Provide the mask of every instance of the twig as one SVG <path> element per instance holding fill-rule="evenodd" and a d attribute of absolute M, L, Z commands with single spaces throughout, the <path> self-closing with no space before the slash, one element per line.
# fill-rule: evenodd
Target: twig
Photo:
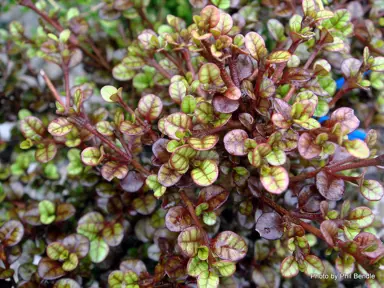
<path fill-rule="evenodd" d="M 56 89 L 53 85 L 51 81 L 48 77 L 44 71 L 45 70 L 40 70 L 40 74 L 43 78 L 45 82 L 55 99 L 59 102 L 62 107 L 65 107 L 65 105 L 61 99 L 61 98 Z"/>
<path fill-rule="evenodd" d="M 180 63 L 180 61 L 178 61 L 171 56 L 167 51 L 163 50 L 162 53 L 162 54 L 176 66 L 180 73 L 184 75 L 185 73 L 184 69 L 183 68 Z"/>
<path fill-rule="evenodd" d="M 384 56 L 384 52 L 374 47 L 367 39 L 363 38 L 360 34 L 356 33 L 355 32 L 355 37 L 362 43 L 369 48 L 370 51 L 381 56 Z"/>
<path fill-rule="evenodd" d="M 212 54 L 209 45 L 211 44 L 206 40 L 202 40 L 201 42 L 203 45 L 205 49 L 205 51 L 208 57 L 208 59 L 218 66 L 218 67 L 220 71 L 220 75 L 227 88 L 229 89 L 236 86 L 233 81 L 231 77 L 228 74 L 225 68 L 225 65 L 214 57 L 213 56 Z"/>
<path fill-rule="evenodd" d="M 58 22 L 50 17 L 45 13 L 37 8 L 33 3 L 31 0 L 21 0 L 20 5 L 24 6 L 31 9 L 32 10 L 41 17 L 45 21 L 55 28 L 57 31 L 62 32 L 64 29 Z M 80 48 L 85 54 L 94 60 L 99 63 L 105 68 L 109 70 L 111 70 L 110 69 L 109 65 L 103 65 L 107 62 L 106 61 L 98 51 L 98 48 L 94 49 L 96 54 L 99 53 L 97 57 L 88 51 L 86 48 L 79 44 L 79 42 L 72 30 L 72 32 L 69 39 L 70 43 L 75 46 Z"/>
<path fill-rule="evenodd" d="M 229 66 L 230 74 L 236 87 L 240 88 L 240 81 L 237 68 L 236 61 L 236 56 L 234 53 L 230 59 L 229 57 Z"/>
<path fill-rule="evenodd" d="M 161 74 L 165 77 L 165 78 L 170 79 L 172 78 L 171 74 L 164 69 L 156 60 L 152 59 L 147 59 L 147 64 L 155 68 Z"/>
<path fill-rule="evenodd" d="M 320 51 L 322 47 L 322 45 L 318 44 L 314 49 L 312 53 L 305 64 L 303 68 L 306 69 L 308 69 L 316 57 L 317 55 Z M 285 97 L 284 98 L 285 101 L 288 102 L 289 102 L 291 98 L 295 92 L 297 88 L 293 85 L 292 86 Z"/>
<path fill-rule="evenodd" d="M 314 177 L 324 168 L 319 168 L 315 170 L 310 172 L 299 174 L 300 175 L 290 177 L 289 180 L 290 183 L 304 181 L 305 179 L 309 179 Z"/>
<path fill-rule="evenodd" d="M 205 246 L 210 247 L 210 241 L 208 235 L 202 226 L 202 225 L 196 214 L 194 206 L 191 201 L 188 197 L 185 192 L 181 190 L 180 192 L 180 196 L 182 200 L 187 207 L 188 211 L 192 218 L 194 223 L 198 228 L 203 236 L 204 244 Z M 211 251 L 209 249 L 209 263 L 213 263 L 214 262 L 214 258 Z"/>
<path fill-rule="evenodd" d="M 192 64 L 191 57 L 189 50 L 187 48 L 182 50 L 181 51 L 181 52 L 185 61 L 187 65 L 188 70 L 192 73 L 193 79 L 195 79 L 196 75 L 194 68 Z"/>
<path fill-rule="evenodd" d="M 343 95 L 352 89 L 352 88 L 349 87 L 349 84 L 347 80 L 342 87 L 336 94 L 328 104 L 330 108 L 334 107 L 337 101 L 341 99 Z"/>
<path fill-rule="evenodd" d="M 138 162 L 134 159 L 132 159 L 125 153 L 116 146 L 116 144 L 111 141 L 96 130 L 91 124 L 87 122 L 83 123 L 85 119 L 71 118 L 77 125 L 84 128 L 97 137 L 105 144 L 108 146 L 120 156 L 123 158 L 120 160 L 126 161 L 131 164 L 134 168 L 146 177 L 150 175 L 152 173 L 151 172 L 147 170 Z"/>
<path fill-rule="evenodd" d="M 262 201 L 263 201 L 277 212 L 282 215 L 288 216 L 294 223 L 301 226 L 308 232 L 316 236 L 316 237 L 325 241 L 325 238 L 320 230 L 308 223 L 302 221 L 296 218 L 288 211 L 276 203 L 271 199 L 265 196 L 261 196 Z M 337 240 L 336 243 L 336 247 L 340 248 L 341 250 L 345 250 L 345 252 L 351 254 L 355 258 L 358 263 L 364 267 L 367 271 L 371 270 L 367 262 L 362 255 L 358 252 L 352 253 L 348 247 L 343 241 Z M 333 246 L 327 245 L 333 248 Z"/>
<path fill-rule="evenodd" d="M 242 126 L 242 124 L 240 122 L 236 121 L 231 121 L 227 123 L 227 125 L 222 126 L 214 128 L 201 130 L 193 131 L 192 132 L 193 136 L 196 137 L 203 137 L 209 135 L 215 134 L 228 129 L 232 129 L 241 128 Z"/>
<path fill-rule="evenodd" d="M 375 158 L 369 159 L 361 160 L 357 162 L 347 164 L 339 166 L 332 167 L 328 169 L 327 170 L 328 173 L 334 174 L 334 173 L 346 170 L 354 169 L 372 166 L 380 166 L 384 165 L 384 154 L 381 155 Z"/>
<path fill-rule="evenodd" d="M 380 166 L 384 165 L 384 154 L 383 154 L 375 158 L 362 160 L 360 160 L 357 162 L 349 163 L 345 163 L 350 161 L 354 159 L 349 158 L 345 159 L 346 161 L 341 161 L 328 166 L 323 167 L 307 173 L 303 173 L 289 178 L 290 183 L 303 181 L 303 180 L 315 177 L 320 171 L 325 170 L 330 174 L 334 174 L 337 172 L 348 170 L 372 166 Z M 343 175 L 335 175 L 339 177 Z"/>
<path fill-rule="evenodd" d="M 283 62 L 285 63 L 278 64 L 278 66 L 276 70 L 273 75 L 272 80 L 275 84 L 277 81 L 281 76 L 287 64 L 287 62 Z M 291 54 L 293 54 L 301 42 L 302 41 L 295 41 L 294 43 L 293 41 L 288 51 Z"/>
<path fill-rule="evenodd" d="M 152 30 L 154 30 L 154 26 L 153 25 L 149 20 L 144 12 L 142 8 L 137 8 L 136 11 L 137 11 L 139 15 L 149 27 Z"/>
<path fill-rule="evenodd" d="M 70 100 L 71 100 L 69 80 L 69 70 L 68 63 L 63 63 L 62 66 L 62 68 L 64 76 L 64 83 L 66 95 L 66 99 L 65 108 L 67 113 L 69 112 L 70 106 Z"/>

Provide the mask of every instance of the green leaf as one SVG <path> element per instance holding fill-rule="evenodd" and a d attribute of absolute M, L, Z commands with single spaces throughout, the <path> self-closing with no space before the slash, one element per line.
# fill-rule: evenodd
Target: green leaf
<path fill-rule="evenodd" d="M 296 276 L 297 275 L 299 271 L 298 266 L 298 264 L 295 259 L 294 256 L 289 256 L 285 258 L 281 264 L 280 271 L 283 277 L 287 278 L 291 278 Z"/>
<path fill-rule="evenodd" d="M 213 106 L 209 103 L 204 101 L 197 104 L 194 114 L 199 123 L 205 124 L 212 123 L 214 119 L 214 111 Z"/>
<path fill-rule="evenodd" d="M 105 227 L 102 232 L 102 235 L 107 244 L 112 247 L 118 246 L 122 241 L 124 237 L 124 229 L 122 224 L 118 222 L 116 222 Z"/>
<path fill-rule="evenodd" d="M 71 123 L 65 118 L 64 118 L 61 117 L 54 120 L 50 123 L 48 127 L 48 131 L 51 135 L 56 136 L 63 136 L 69 133 L 73 127 L 74 125 Z"/>
<path fill-rule="evenodd" d="M 149 175 L 146 180 L 146 184 L 150 189 L 154 191 L 154 195 L 156 198 L 160 198 L 165 193 L 166 189 L 167 188 L 163 186 L 159 183 L 157 175 L 153 174 L 154 175 Z"/>
<path fill-rule="evenodd" d="M 347 275 L 353 273 L 353 272 L 355 268 L 355 259 L 350 255 L 346 253 L 343 253 L 342 256 L 338 256 L 335 261 L 335 265 L 338 271 L 342 274 Z"/>
<path fill-rule="evenodd" d="M 207 271 L 208 271 L 208 263 L 205 261 L 200 260 L 198 257 L 192 257 L 194 258 L 190 258 L 187 265 L 187 274 L 193 277 L 198 277 L 202 272 Z"/>
<path fill-rule="evenodd" d="M 121 81 L 127 81 L 132 79 L 136 74 L 136 72 L 127 67 L 125 64 L 122 63 L 117 65 L 112 69 L 112 74 L 115 79 Z M 106 101 L 109 102 L 111 101 Z M 109 99 L 108 97 L 107 99 Z"/>
<path fill-rule="evenodd" d="M 129 55 L 122 60 L 122 64 L 124 64 L 127 68 L 134 69 L 140 68 L 144 66 L 145 64 L 145 62 L 143 58 L 137 56 Z"/>
<path fill-rule="evenodd" d="M 189 145 L 182 145 L 184 146 L 177 147 L 172 154 L 169 160 L 169 163 L 172 168 L 177 171 L 181 173 L 184 171 L 188 170 L 189 166 L 189 161 L 194 157 L 195 157 L 197 152 Z"/>
<path fill-rule="evenodd" d="M 274 64 L 276 64 L 288 62 L 288 61 L 291 57 L 291 53 L 290 53 L 287 51 L 275 51 L 268 55 L 267 59 L 267 63 Z"/>
<path fill-rule="evenodd" d="M 310 277 L 312 276 L 319 275 L 323 274 L 325 268 L 321 260 L 317 257 L 313 255 L 306 255 L 304 258 L 303 262 L 305 266 L 304 265 L 304 270 L 303 272 Z"/>
<path fill-rule="evenodd" d="M 103 230 L 104 226 L 104 218 L 100 213 L 96 212 L 90 212 L 86 214 L 79 220 L 77 228 L 77 233 L 86 237 L 91 241 L 96 238 L 99 233 Z"/>
<path fill-rule="evenodd" d="M 219 287 L 219 278 L 217 274 L 215 272 L 206 270 L 199 274 L 197 281 L 198 287 L 199 288 L 215 288 Z"/>
<path fill-rule="evenodd" d="M 205 23 L 211 28 L 215 27 L 219 22 L 220 16 L 220 11 L 215 6 L 209 5 L 202 9 L 202 10 L 200 14 L 202 19 L 203 23 Z"/>
<path fill-rule="evenodd" d="M 363 141 L 359 139 L 354 139 L 356 140 L 345 140 L 343 143 L 343 145 L 347 150 L 350 154 L 357 158 L 361 159 L 365 159 L 369 157 L 370 153 L 369 149 L 366 143 Z"/>
<path fill-rule="evenodd" d="M 69 255 L 69 251 L 64 247 L 64 245 L 58 242 L 52 242 L 54 243 L 50 243 L 47 247 L 47 255 L 50 259 L 54 260 L 63 261 L 67 259 Z"/>
<path fill-rule="evenodd" d="M 218 135 L 210 135 L 200 138 L 190 137 L 188 140 L 188 142 L 193 149 L 200 151 L 209 150 L 215 147 L 219 139 Z"/>
<path fill-rule="evenodd" d="M 199 167 L 196 168 L 191 171 L 191 175 L 193 180 L 197 185 L 202 186 L 208 186 L 214 183 L 218 177 L 219 173 L 217 165 L 215 161 L 211 160 L 204 160 Z"/>
<path fill-rule="evenodd" d="M 220 75 L 220 69 L 215 64 L 211 63 L 207 63 L 203 65 L 202 65 L 198 73 L 198 78 L 201 84 L 207 84 L 212 85 L 221 86 L 223 82 Z"/>
<path fill-rule="evenodd" d="M 315 18 L 316 17 L 316 13 L 315 4 L 314 0 L 304 0 L 302 1 L 302 5 L 303 11 L 305 16 L 307 16 L 311 18 Z"/>
<path fill-rule="evenodd" d="M 35 153 L 35 157 L 37 161 L 42 163 L 46 163 L 53 159 L 55 156 L 57 152 L 57 147 L 55 143 L 53 142 L 45 142 L 38 145 L 36 150 Z"/>
<path fill-rule="evenodd" d="M 271 193 L 276 194 L 280 194 L 286 190 L 288 186 L 289 182 L 289 177 L 287 171 L 282 167 L 274 167 L 262 166 L 260 173 L 260 179 L 262 184 L 265 189 Z"/>
<path fill-rule="evenodd" d="M 81 286 L 74 280 L 69 278 L 65 278 L 57 281 L 53 287 L 54 288 L 81 288 Z"/>
<path fill-rule="evenodd" d="M 31 116 L 32 116 L 32 113 L 27 109 L 20 109 L 18 113 L 18 119 L 20 120 L 24 120 L 26 117 Z"/>
<path fill-rule="evenodd" d="M 147 194 L 144 196 L 135 198 L 132 203 L 133 208 L 139 213 L 143 215 L 149 215 L 155 210 L 156 206 L 156 199 L 153 195 L 149 194 Z"/>
<path fill-rule="evenodd" d="M 212 226 L 216 224 L 217 219 L 217 215 L 213 212 L 204 212 L 203 215 L 203 220 L 204 224 L 209 225 L 207 226 Z"/>
<path fill-rule="evenodd" d="M 207 260 L 209 256 L 209 248 L 206 246 L 200 246 L 198 249 L 198 258 L 203 261 Z"/>
<path fill-rule="evenodd" d="M 264 98 L 272 97 L 275 93 L 276 89 L 274 84 L 272 80 L 266 77 L 264 77 L 261 83 L 260 88 L 260 96 Z"/>
<path fill-rule="evenodd" d="M 114 271 L 109 274 L 108 279 L 108 283 L 110 288 L 139 288 L 139 283 L 138 285 L 139 278 L 135 272 L 131 270 L 128 270 L 124 272 L 120 271 Z"/>
<path fill-rule="evenodd" d="M 116 102 L 110 98 L 118 92 L 118 89 L 113 86 L 109 85 L 107 85 L 103 87 L 102 88 L 100 91 L 102 98 L 107 102 Z"/>
<path fill-rule="evenodd" d="M 65 275 L 66 272 L 62 269 L 61 264 L 61 263 L 56 261 L 49 258 L 42 258 L 39 263 L 38 266 L 38 275 L 42 278 L 46 280 L 53 280 L 61 277 Z"/>
<path fill-rule="evenodd" d="M 285 164 L 286 160 L 286 156 L 285 152 L 279 149 L 272 149 L 272 150 L 265 158 L 268 162 L 271 165 L 276 166 L 280 166 Z"/>
<path fill-rule="evenodd" d="M 218 234 L 212 241 L 212 248 L 214 253 L 220 258 L 226 260 L 234 261 L 238 261 L 245 257 L 248 249 L 247 245 L 243 238 L 231 231 L 225 231 Z"/>
<path fill-rule="evenodd" d="M 375 57 L 372 64 L 371 65 L 371 70 L 373 71 L 384 72 L 384 57 L 380 56 L 379 57 Z"/>
<path fill-rule="evenodd" d="M 28 138 L 27 139 L 21 142 L 20 144 L 20 148 L 24 150 L 26 150 L 32 147 L 34 146 L 32 145 L 34 145 L 32 140 Z"/>
<path fill-rule="evenodd" d="M 60 31 L 59 39 L 61 43 L 66 43 L 69 39 L 71 35 L 71 31 L 68 29 L 63 30 L 61 33 Z"/>
<path fill-rule="evenodd" d="M 347 226 L 352 228 L 354 227 L 361 228 L 365 228 L 369 226 L 373 223 L 375 217 L 372 211 L 367 207 L 357 207 L 350 212 L 347 218 L 349 221 L 348 220 Z"/>
<path fill-rule="evenodd" d="M 269 19 L 267 23 L 268 30 L 272 37 L 277 41 L 284 41 L 286 38 L 284 34 L 284 26 L 276 19 Z"/>
<path fill-rule="evenodd" d="M 141 98 L 138 104 L 138 110 L 141 115 L 148 121 L 152 121 L 157 119 L 160 115 L 162 111 L 163 107 L 162 101 L 158 96 L 151 94 L 149 94 L 142 97 Z"/>
<path fill-rule="evenodd" d="M 259 167 L 260 166 L 262 162 L 262 158 L 260 154 L 258 149 L 256 148 L 249 152 L 248 155 L 248 159 L 251 165 L 255 167 Z"/>
<path fill-rule="evenodd" d="M 88 147 L 82 151 L 81 154 L 81 159 L 84 164 L 90 166 L 96 166 L 100 164 L 103 159 L 103 155 L 99 149 L 95 147 Z"/>
<path fill-rule="evenodd" d="M 167 163 L 161 166 L 158 172 L 158 180 L 160 184 L 166 187 L 170 187 L 176 184 L 180 179 L 183 174 L 181 174 L 175 170 Z"/>
<path fill-rule="evenodd" d="M 131 136 L 142 135 L 145 133 L 144 127 L 139 124 L 138 122 L 134 123 L 133 123 L 129 121 L 122 121 L 120 124 L 120 131 L 124 134 Z"/>
<path fill-rule="evenodd" d="M 114 134 L 114 127 L 111 122 L 107 121 L 101 121 L 96 124 L 96 130 L 101 134 L 105 136 L 113 136 Z"/>
<path fill-rule="evenodd" d="M 88 238 L 82 235 L 76 234 L 70 234 L 70 235 L 66 237 L 62 240 L 62 244 L 71 252 L 76 254 L 79 259 L 81 259 L 87 256 L 89 251 L 89 248 L 90 244 Z"/>
<path fill-rule="evenodd" d="M 245 45 L 250 54 L 255 60 L 259 61 L 265 57 L 266 57 L 268 52 L 265 45 L 264 39 L 260 35 L 255 32 L 250 32 L 246 34 L 245 39 Z"/>
<path fill-rule="evenodd" d="M 180 140 L 180 138 L 176 136 L 176 132 L 178 131 L 182 132 L 182 133 L 192 129 L 192 119 L 186 114 L 182 113 L 178 112 L 180 113 L 174 113 L 165 118 L 164 129 L 165 134 L 169 136 L 172 139 L 176 140 Z M 161 131 L 160 127 L 159 128 Z"/>
<path fill-rule="evenodd" d="M 90 241 L 90 247 L 89 254 L 92 262 L 95 263 L 100 263 L 104 261 L 107 256 L 109 252 L 109 247 L 105 240 L 100 237 L 98 237 Z"/>
<path fill-rule="evenodd" d="M 191 95 L 186 95 L 182 100 L 181 104 L 181 108 L 182 112 L 186 113 L 187 114 L 193 114 L 194 110 L 195 112 L 196 104 L 196 98 Z"/>
<path fill-rule="evenodd" d="M 56 217 L 55 212 L 56 212 L 56 208 L 54 203 L 48 200 L 44 200 L 40 202 L 38 206 L 39 210 L 40 220 L 42 223 L 47 225 L 50 224 L 55 221 Z"/>
<path fill-rule="evenodd" d="M 190 258 L 195 256 L 197 253 L 203 236 L 199 228 L 195 226 L 190 227 L 185 229 L 179 234 L 177 242 L 183 253 Z"/>
<path fill-rule="evenodd" d="M 0 227 L 0 241 L 2 246 L 5 247 L 11 247 L 17 245 L 22 239 L 24 235 L 24 228 L 20 221 L 14 220 L 10 220 L 6 222 Z"/>
<path fill-rule="evenodd" d="M 213 266 L 218 269 L 219 272 L 221 276 L 226 277 L 232 276 L 235 273 L 236 269 L 236 264 L 230 261 L 226 260 L 223 260 L 213 263 Z"/>
<path fill-rule="evenodd" d="M 374 180 L 364 180 L 361 185 L 360 187 L 360 191 L 363 196 L 368 200 L 373 201 L 377 201 L 381 200 L 384 194 L 384 190 L 383 187 L 378 181 Z"/>
<path fill-rule="evenodd" d="M 186 95 L 187 91 L 187 88 L 183 81 L 175 81 L 177 82 L 173 82 L 169 87 L 169 92 L 170 96 L 175 103 L 180 104 Z"/>
<path fill-rule="evenodd" d="M 231 1 L 229 0 L 211 0 L 212 4 L 213 4 L 219 8 L 225 10 L 223 9 L 228 9 L 230 7 Z"/>
<path fill-rule="evenodd" d="M 79 260 L 76 254 L 74 253 L 70 253 L 68 259 L 65 260 L 62 266 L 62 267 L 64 271 L 73 271 L 78 266 Z"/>
<path fill-rule="evenodd" d="M 103 165 L 101 169 L 101 173 L 104 179 L 108 181 L 110 181 L 114 178 L 121 179 L 125 178 L 128 172 L 128 167 L 124 164 L 114 161 L 109 161 Z"/>
<path fill-rule="evenodd" d="M 41 120 L 33 116 L 29 116 L 20 121 L 20 129 L 24 137 L 35 141 L 39 141 L 43 139 L 43 134 L 44 136 L 45 129 Z"/>

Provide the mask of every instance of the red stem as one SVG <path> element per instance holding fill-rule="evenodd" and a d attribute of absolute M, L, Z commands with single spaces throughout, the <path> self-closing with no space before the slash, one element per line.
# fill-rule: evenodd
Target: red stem
<path fill-rule="evenodd" d="M 328 104 L 330 108 L 334 107 L 337 101 L 342 98 L 343 95 L 352 89 L 352 88 L 349 87 L 349 84 L 347 80 L 342 87 L 336 94 L 333 98 Z"/>
<path fill-rule="evenodd" d="M 210 247 L 210 241 L 208 235 L 201 224 L 199 219 L 196 214 L 194 206 L 184 191 L 180 191 L 180 196 L 182 200 L 187 207 L 188 211 L 192 218 L 194 223 L 199 229 L 200 230 L 202 235 L 203 235 L 204 245 L 208 247 Z M 209 249 L 209 263 L 213 263 L 214 262 L 214 258 L 211 251 Z"/>
<path fill-rule="evenodd" d="M 65 87 L 66 99 L 65 108 L 67 113 L 69 112 L 70 106 L 70 100 L 71 100 L 69 80 L 69 68 L 67 63 L 63 63 L 62 68 L 64 76 L 64 83 Z"/>
<path fill-rule="evenodd" d="M 59 94 L 54 86 L 44 71 L 45 70 L 40 70 L 40 73 L 49 89 L 56 100 L 57 101 L 59 102 L 62 107 L 65 107 L 65 105 L 62 100 Z"/>

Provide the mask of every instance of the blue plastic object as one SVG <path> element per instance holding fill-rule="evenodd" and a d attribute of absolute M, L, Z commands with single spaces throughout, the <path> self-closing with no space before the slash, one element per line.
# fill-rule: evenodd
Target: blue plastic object
<path fill-rule="evenodd" d="M 344 78 L 340 78 L 336 80 L 336 88 L 337 90 L 341 89 L 345 82 L 345 79 Z"/>
<path fill-rule="evenodd" d="M 358 130 L 356 130 L 354 131 L 349 134 L 348 135 L 348 139 L 351 140 L 359 139 L 361 140 L 365 140 L 367 135 L 366 134 L 364 131 Z"/>
<path fill-rule="evenodd" d="M 345 82 L 345 79 L 342 77 L 336 80 L 336 88 L 337 90 L 341 89 Z M 364 74 L 364 76 L 368 76 L 371 71 L 371 70 L 364 72 L 363 76 Z"/>
<path fill-rule="evenodd" d="M 323 116 L 318 119 L 318 122 L 321 124 L 326 121 L 330 119 L 330 117 L 326 115 L 327 116 Z"/>

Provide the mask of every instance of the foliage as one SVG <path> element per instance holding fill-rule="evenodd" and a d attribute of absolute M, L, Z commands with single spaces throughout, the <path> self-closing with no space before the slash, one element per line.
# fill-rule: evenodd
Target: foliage
<path fill-rule="evenodd" d="M 328 287 L 366 284 L 370 287 L 380 287 L 384 281 L 384 246 L 381 238 L 382 220 L 377 213 L 384 192 L 380 177 L 374 178 L 367 168 L 382 169 L 384 162 L 379 132 L 367 126 L 381 127 L 383 114 L 384 43 L 382 39 L 383 8 L 379 1 L 371 1 L 363 8 L 359 2 L 303 0 L 296 8 L 295 1 L 234 1 L 216 0 L 164 1 L 113 0 L 67 2 L 19 0 L 18 4 L 37 14 L 40 21 L 35 33 L 29 34 L 21 23 L 13 20 L 0 34 L 2 52 L 17 65 L 8 69 L 6 80 L 0 83 L 5 99 L 16 95 L 22 109 L 18 113 L 18 132 L 13 133 L 19 147 L 0 141 L 1 149 L 12 151 L 9 163 L 0 165 L 0 261 L 0 284 L 27 287 L 274 287 L 298 284 Z M 62 79 L 52 79 L 49 69 L 32 70 L 31 63 L 36 57 L 61 69 Z M 347 279 L 331 277 L 335 273 L 365 275 L 351 284 Z M 37 83 L 32 88 L 21 84 L 26 74 Z M 180 7 L 193 7 L 193 17 Z M 15 121 L 12 111 L 1 117 Z M 84 69 L 84 74 L 76 77 L 76 69 Z M 358 136 L 363 125 L 368 132 Z M 54 105 L 48 106 L 48 97 L 54 100 Z M 17 6 L 11 2 L 6 9 Z"/>

